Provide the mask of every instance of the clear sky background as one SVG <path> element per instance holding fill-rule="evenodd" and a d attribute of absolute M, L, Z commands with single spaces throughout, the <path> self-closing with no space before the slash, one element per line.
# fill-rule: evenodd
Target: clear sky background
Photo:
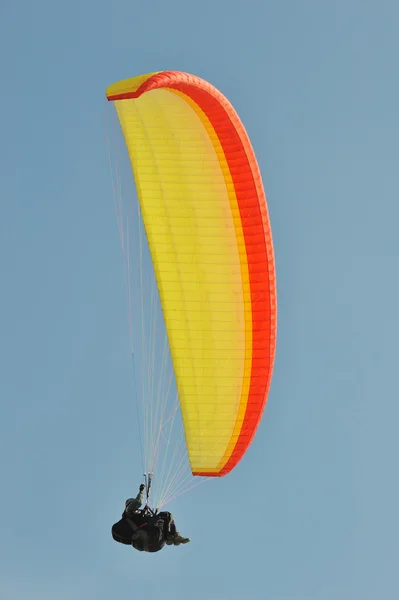
<path fill-rule="evenodd" d="M 398 37 L 399 4 L 394 0 L 209 0 L 18 1 L 2 0 L 0 7 L 1 107 L 0 202 L 0 596 L 1 600 L 101 600 L 117 598 L 219 600 L 396 600 L 399 596 L 398 372 L 399 306 L 398 261 L 399 122 Z M 276 365 L 268 405 L 253 445 L 236 470 L 226 478 L 200 487 L 171 505 L 181 531 L 193 539 L 190 545 L 146 556 L 113 542 L 109 530 L 142 473 L 135 440 L 129 433 L 129 422 L 134 416 L 131 394 L 131 371 L 122 264 L 105 139 L 105 87 L 120 79 L 161 69 L 187 70 L 212 82 L 231 100 L 248 130 L 260 164 L 268 200 L 276 254 L 279 319 Z"/>

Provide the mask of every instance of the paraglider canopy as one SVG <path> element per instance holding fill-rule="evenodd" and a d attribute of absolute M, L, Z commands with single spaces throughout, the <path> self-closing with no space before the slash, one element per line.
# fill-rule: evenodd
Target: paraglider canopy
<path fill-rule="evenodd" d="M 121 81 L 109 87 L 106 93 L 108 100 L 114 102 L 133 170 L 141 212 L 156 279 L 177 385 L 189 459 L 193 475 L 223 476 L 236 466 L 252 441 L 264 409 L 272 376 L 276 337 L 276 288 L 274 258 L 270 222 L 260 173 L 253 149 L 242 123 L 229 101 L 208 82 L 187 73 L 164 71 Z"/>

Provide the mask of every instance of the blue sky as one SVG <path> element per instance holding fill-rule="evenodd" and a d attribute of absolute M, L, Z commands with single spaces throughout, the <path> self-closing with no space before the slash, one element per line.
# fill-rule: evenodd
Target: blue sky
<path fill-rule="evenodd" d="M 0 349 L 2 372 L 0 380 L 0 597 L 5 600 L 100 600 L 120 597 L 207 600 L 394 600 L 399 597 L 397 566 L 399 543 L 397 460 L 399 296 L 398 278 L 399 86 L 397 74 L 399 5 L 394 0 L 276 1 L 131 2 L 57 1 L 3 2 L 0 7 L 1 117 L 0 271 L 1 275 Z M 104 93 L 106 86 L 122 78 L 162 69 L 190 71 L 212 82 L 231 100 L 248 130 L 261 166 L 273 229 L 278 285 L 279 330 L 275 371 L 265 415 L 251 449 L 232 475 L 183 496 L 171 506 L 182 531 L 193 539 L 187 547 L 167 549 L 155 556 L 142 555 L 111 541 L 110 526 L 118 518 L 135 477 L 142 474 L 135 438 L 115 434 L 134 414 L 123 271 L 108 164 Z"/>

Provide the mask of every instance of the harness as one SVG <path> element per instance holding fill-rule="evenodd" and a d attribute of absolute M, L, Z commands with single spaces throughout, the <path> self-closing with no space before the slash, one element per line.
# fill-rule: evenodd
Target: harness
<path fill-rule="evenodd" d="M 128 523 L 133 532 L 132 539 L 132 544 L 134 548 L 140 551 L 155 552 L 163 548 L 165 542 L 163 532 L 163 523 L 162 519 L 155 520 L 156 513 L 147 506 L 142 510 L 137 512 L 136 514 L 144 518 L 148 517 L 144 522 L 139 525 L 135 523 L 133 519 L 127 515 L 125 510 L 121 518 Z M 145 527 L 149 527 L 152 528 L 146 531 Z"/>

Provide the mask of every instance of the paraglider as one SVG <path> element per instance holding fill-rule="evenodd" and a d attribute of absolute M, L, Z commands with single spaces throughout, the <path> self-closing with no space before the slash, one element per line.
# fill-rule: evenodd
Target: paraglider
<path fill-rule="evenodd" d="M 133 546 L 136 550 L 148 552 L 158 552 L 166 545 L 172 545 L 176 546 L 189 543 L 190 539 L 184 537 L 177 531 L 173 516 L 170 512 L 164 511 L 157 513 L 153 512 L 147 505 L 144 509 L 141 509 L 144 498 L 145 485 L 141 483 L 138 495 L 134 498 L 130 498 L 125 501 L 125 509 L 122 514 L 122 518 L 112 526 L 112 535 L 114 540 L 120 543 Z"/>
<path fill-rule="evenodd" d="M 166 346 L 170 355 L 178 400 L 171 414 L 180 406 L 187 458 L 192 477 L 222 477 L 236 467 L 250 446 L 262 416 L 271 382 L 275 354 L 277 313 L 275 265 L 270 221 L 260 173 L 254 152 L 245 129 L 230 102 L 211 84 L 196 76 L 176 71 L 163 71 L 121 81 L 110 86 L 106 92 L 107 99 L 114 104 L 134 175 L 138 200 L 138 214 L 143 226 L 142 241 L 148 245 L 149 264 L 154 274 L 154 306 L 158 300 L 165 332 Z M 170 450 L 177 446 L 165 432 L 171 420 L 166 417 L 161 392 L 153 390 L 150 384 L 142 402 L 151 402 L 150 395 L 158 405 L 151 411 L 159 425 L 150 424 L 150 435 L 144 436 L 149 450 L 144 469 L 156 475 L 156 462 L 164 453 L 159 450 L 162 443 Z M 158 507 L 181 492 L 189 479 L 182 484 L 180 462 L 175 472 L 166 469 L 166 492 L 161 492 Z M 152 355 L 158 351 L 159 344 L 149 351 L 150 335 L 143 333 L 142 352 L 136 352 L 143 368 L 153 369 Z M 143 296 L 137 312 L 145 312 L 153 302 L 151 294 L 142 289 Z M 123 237 L 123 248 L 138 238 L 138 234 Z M 140 282 L 147 267 L 141 263 Z M 157 379 L 153 372 L 148 375 L 149 382 Z M 127 268 L 131 270 L 134 260 L 130 260 Z"/>

